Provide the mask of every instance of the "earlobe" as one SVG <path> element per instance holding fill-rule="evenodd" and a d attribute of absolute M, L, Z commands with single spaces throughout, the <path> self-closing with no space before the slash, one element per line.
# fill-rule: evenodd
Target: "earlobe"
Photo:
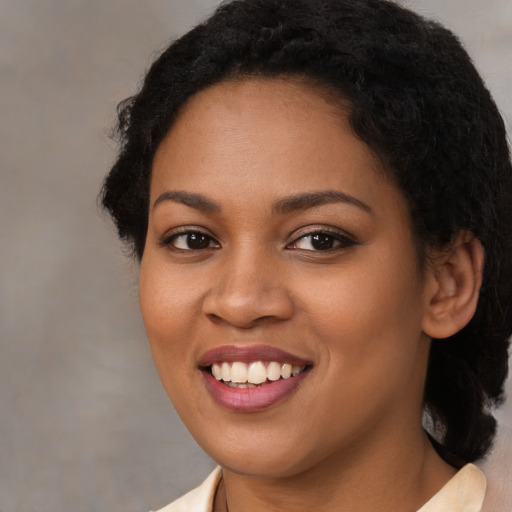
<path fill-rule="evenodd" d="M 472 318 L 476 310 L 481 286 L 484 261 L 484 250 L 479 240 L 467 231 L 462 231 L 454 239 L 447 248 L 437 251 L 433 254 L 429 277 L 432 285 L 428 287 L 429 291 L 427 310 L 424 317 L 423 326 L 424 333 L 433 338 L 447 338 L 462 329 Z"/>

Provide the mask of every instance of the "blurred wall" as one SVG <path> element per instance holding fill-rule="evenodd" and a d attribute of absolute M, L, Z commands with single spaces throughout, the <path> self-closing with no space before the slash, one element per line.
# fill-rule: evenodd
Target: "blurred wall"
<path fill-rule="evenodd" d="M 0 379 L 0 510 L 4 512 L 75 511 L 142 512 L 158 508 L 198 482 L 213 466 L 184 430 L 159 384 L 146 342 L 137 307 L 136 266 L 124 257 L 109 221 L 103 218 L 95 202 L 102 178 L 114 159 L 115 147 L 107 135 L 114 122 L 116 103 L 136 90 L 145 69 L 166 42 L 187 30 L 211 11 L 216 0 L 0 0 Z M 507 118 L 512 121 L 511 72 L 509 58 L 512 48 L 512 5 L 510 0 L 414 0 L 406 4 L 443 21 L 463 38 Z M 496 453 L 487 464 L 493 490 L 510 466 L 512 455 L 507 430 L 511 426 L 512 404 L 501 415 L 503 426 Z"/>

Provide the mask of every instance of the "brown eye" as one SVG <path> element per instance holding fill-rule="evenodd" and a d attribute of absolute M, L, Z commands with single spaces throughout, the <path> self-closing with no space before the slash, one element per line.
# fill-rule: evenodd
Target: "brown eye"
<path fill-rule="evenodd" d="M 204 233 L 197 231 L 190 231 L 188 232 L 181 233 L 174 235 L 165 241 L 164 245 L 170 246 L 173 248 L 186 251 L 192 251 L 201 250 L 218 247 L 218 243 L 209 236 Z"/>
<path fill-rule="evenodd" d="M 189 249 L 203 249 L 209 247 L 210 240 L 207 236 L 200 233 L 191 233 L 186 236 L 186 243 Z"/>
<path fill-rule="evenodd" d="M 355 245 L 357 243 L 342 233 L 332 233 L 328 231 L 316 231 L 305 234 L 296 239 L 289 247 L 291 249 L 297 249 L 305 251 L 320 252 L 341 249 Z"/>
<path fill-rule="evenodd" d="M 331 236 L 327 234 L 316 234 L 311 237 L 311 241 L 310 243 L 313 248 L 317 250 L 327 250 L 333 248 L 335 243 L 335 239 Z"/>

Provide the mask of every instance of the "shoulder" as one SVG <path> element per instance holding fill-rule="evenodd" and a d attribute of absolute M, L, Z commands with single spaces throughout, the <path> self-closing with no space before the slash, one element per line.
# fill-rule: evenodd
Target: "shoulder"
<path fill-rule="evenodd" d="M 480 512 L 485 494 L 486 482 L 484 474 L 473 464 L 467 464 L 434 496 L 417 512 Z M 212 512 L 213 502 L 222 473 L 221 468 L 217 467 L 199 486 L 157 512 Z"/>
<path fill-rule="evenodd" d="M 212 512 L 213 501 L 221 476 L 222 472 L 220 467 L 217 467 L 199 486 L 170 504 L 156 512 Z"/>
<path fill-rule="evenodd" d="M 461 468 L 452 479 L 447 482 L 445 486 L 422 507 L 417 512 L 481 512 L 486 488 L 486 479 L 482 471 L 472 464 L 468 464 Z"/>

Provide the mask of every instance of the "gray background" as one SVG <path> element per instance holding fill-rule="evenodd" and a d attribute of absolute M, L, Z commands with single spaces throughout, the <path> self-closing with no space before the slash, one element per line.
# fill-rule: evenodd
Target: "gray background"
<path fill-rule="evenodd" d="M 136 90 L 144 70 L 166 42 L 187 30 L 215 6 L 215 0 L 43 0 L 0 0 L 0 507 L 0 512 L 81 511 L 142 512 L 160 507 L 202 479 L 213 466 L 187 434 L 170 406 L 154 371 L 137 308 L 136 266 L 124 257 L 109 222 L 101 217 L 95 199 L 103 176 L 114 159 L 115 147 L 107 135 L 114 121 L 116 103 Z M 407 4 L 437 18 L 456 31 L 466 43 L 510 125 L 512 111 L 510 54 L 512 49 L 512 0 L 415 0 Z M 502 427 L 497 449 L 487 464 L 492 490 L 510 478 L 512 403 L 500 414 Z M 506 508 L 496 505 L 495 512 Z"/>

